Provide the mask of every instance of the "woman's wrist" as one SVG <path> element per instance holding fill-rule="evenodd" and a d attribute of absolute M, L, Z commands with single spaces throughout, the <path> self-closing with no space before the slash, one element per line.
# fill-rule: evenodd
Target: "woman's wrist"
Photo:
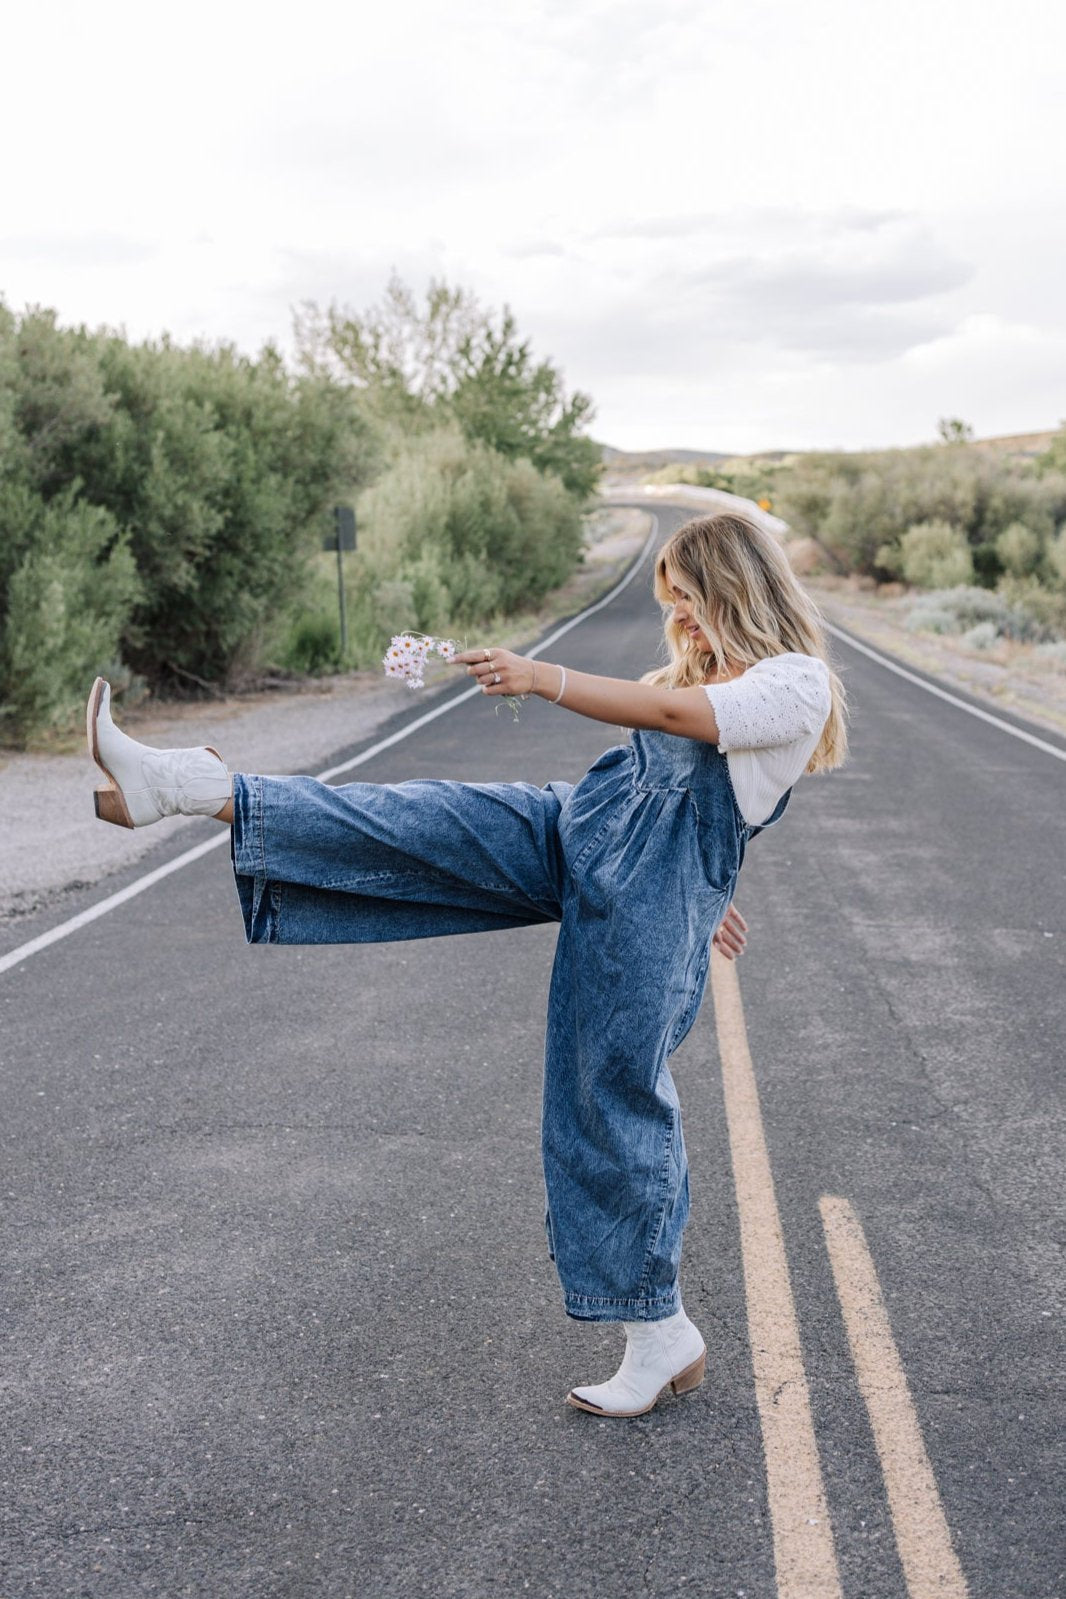
<path fill-rule="evenodd" d="M 566 672 L 562 666 L 543 662 L 531 662 L 533 669 L 533 677 L 529 692 L 538 695 L 550 703 L 558 703 L 565 688 Z"/>

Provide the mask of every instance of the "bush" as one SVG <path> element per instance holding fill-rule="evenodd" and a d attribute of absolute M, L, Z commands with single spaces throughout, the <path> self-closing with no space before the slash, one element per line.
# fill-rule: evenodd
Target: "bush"
<path fill-rule="evenodd" d="M 993 588 L 1004 570 L 1003 563 L 998 553 L 996 541 L 983 541 L 971 546 L 971 552 L 975 576 L 978 582 L 986 588 Z"/>
<path fill-rule="evenodd" d="M 912 631 L 963 634 L 986 625 L 993 628 L 996 636 L 1023 642 L 1034 642 L 1048 635 L 1042 621 L 1014 596 L 1001 592 L 991 592 L 975 586 L 958 586 L 950 589 L 933 591 L 917 597 L 907 612 L 906 625 Z"/>
<path fill-rule="evenodd" d="M 906 626 L 909 631 L 933 632 L 939 634 L 956 634 L 959 630 L 957 617 L 949 610 L 941 606 L 913 610 L 906 616 Z"/>
<path fill-rule="evenodd" d="M 341 663 L 339 612 L 333 617 L 318 611 L 296 616 L 280 649 L 279 663 L 291 671 L 315 675 L 338 670 Z"/>
<path fill-rule="evenodd" d="M 1040 563 L 1045 544 L 1039 535 L 1020 521 L 1011 523 L 995 540 L 995 549 L 1004 571 L 1015 576 L 1024 576 L 1035 571 Z"/>
<path fill-rule="evenodd" d="M 449 427 L 408 439 L 389 471 L 362 498 L 358 617 L 353 636 L 359 655 L 380 654 L 390 633 L 403 626 L 429 632 L 454 631 L 535 606 L 570 575 L 582 556 L 583 538 L 580 507 L 558 479 L 543 475 L 527 460 L 508 461 L 483 444 L 466 440 L 457 428 Z"/>
<path fill-rule="evenodd" d="M 965 631 L 961 636 L 961 642 L 973 648 L 984 649 L 992 647 L 999 637 L 996 626 L 992 621 L 982 621 Z"/>
<path fill-rule="evenodd" d="M 134 346 L 110 330 L 60 329 L 53 311 L 34 310 L 18 319 L 0 302 L 0 622 L 0 691 L 6 736 L 20 737 L 78 715 L 84 702 L 85 674 L 106 662 L 119 677 L 130 667 L 154 685 L 204 679 L 228 685 L 259 669 L 266 643 L 303 590 L 310 552 L 319 546 L 329 501 L 365 478 L 372 460 L 371 438 L 350 391 L 321 378 L 292 378 L 269 345 L 254 362 L 229 347 L 178 349 L 167 340 Z"/>
<path fill-rule="evenodd" d="M 1030 630 L 1027 636 L 1035 640 L 1053 640 L 1066 634 L 1066 592 L 1045 587 L 1036 576 L 1015 577 L 1008 574 L 1000 582 L 998 591 L 1015 611 L 1027 618 Z"/>
<path fill-rule="evenodd" d="M 964 536 L 959 529 L 944 521 L 932 520 L 913 524 L 903 535 L 899 544 L 899 568 L 905 581 L 919 587 L 932 589 L 970 583 L 974 577 L 972 557 Z"/>
<path fill-rule="evenodd" d="M 784 463 L 775 478 L 775 510 L 790 524 L 796 534 L 819 539 L 839 569 L 876 577 L 893 574 L 893 554 L 909 527 L 921 522 L 943 521 L 958 529 L 974 552 L 974 572 L 985 586 L 993 587 L 1002 570 L 995 541 L 1015 523 L 1022 523 L 1046 545 L 1066 517 L 1066 445 L 1041 463 L 1016 459 L 961 442 L 948 445 L 850 455 L 822 453 L 794 457 Z"/>
<path fill-rule="evenodd" d="M 123 628 L 142 591 L 128 539 L 107 511 L 78 500 L 73 486 L 41 509 L 36 538 L 9 578 L 2 655 L 4 737 L 24 740 L 35 732 L 67 722 L 73 707 L 81 707 L 93 676 L 115 671 Z"/>
<path fill-rule="evenodd" d="M 292 380 L 269 348 L 255 363 L 226 346 L 214 351 L 129 346 L 112 339 L 101 353 L 108 386 L 119 402 L 113 426 L 92 452 L 91 493 L 127 526 L 147 594 L 124 637 L 125 653 L 134 665 L 157 684 L 191 675 L 229 685 L 259 666 L 257 644 L 274 613 L 288 606 L 301 585 L 311 552 L 319 549 L 331 501 L 366 469 L 369 448 L 367 431 L 353 411 L 351 394 L 317 380 Z"/>

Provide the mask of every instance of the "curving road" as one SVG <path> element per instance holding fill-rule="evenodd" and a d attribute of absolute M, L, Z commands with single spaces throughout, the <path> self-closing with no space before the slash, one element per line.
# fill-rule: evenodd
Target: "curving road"
<path fill-rule="evenodd" d="M 568 1386 L 609 1376 L 620 1354 L 620 1330 L 567 1321 L 544 1245 L 538 1144 L 542 1029 L 555 928 L 384 946 L 272 949 L 245 947 L 226 851 L 218 848 L 0 975 L 5 1230 L 2 1596 L 475 1599 L 492 1594 L 890 1599 L 969 1593 L 981 1599 L 1062 1599 L 1062 1069 L 1066 1028 L 1066 762 L 903 678 L 836 635 L 833 648 L 852 701 L 851 762 L 839 773 L 798 785 L 785 824 L 751 844 L 737 899 L 752 928 L 740 963 L 716 962 L 716 993 L 674 1060 L 693 1174 L 682 1288 L 711 1354 L 704 1388 L 632 1422 L 603 1422 L 564 1405 Z M 359 778 L 575 779 L 617 734 L 537 701 L 515 723 L 475 696 L 364 763 Z M 546 653 L 578 668 L 634 677 L 654 660 L 660 625 L 646 564 L 631 584 Z M 0 957 L 49 929 L 47 920 L 5 931 Z M 162 829 L 155 866 L 180 852 Z M 685 513 L 657 507 L 664 535 Z M 72 894 L 69 915 L 104 897 Z"/>

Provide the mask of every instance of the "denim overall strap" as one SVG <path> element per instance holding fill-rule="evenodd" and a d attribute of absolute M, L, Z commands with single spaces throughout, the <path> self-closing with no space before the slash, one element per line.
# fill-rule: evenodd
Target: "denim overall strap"
<path fill-rule="evenodd" d="M 762 823 L 757 825 L 751 824 L 746 825 L 746 835 L 749 840 L 770 826 L 778 823 L 785 813 L 792 793 L 791 786 L 781 797 L 769 817 Z"/>

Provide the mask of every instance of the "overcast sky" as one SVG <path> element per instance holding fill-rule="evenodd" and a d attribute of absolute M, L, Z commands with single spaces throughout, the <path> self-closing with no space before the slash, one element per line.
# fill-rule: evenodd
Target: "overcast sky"
<path fill-rule="evenodd" d="M 595 436 L 622 448 L 677 446 L 728 451 L 905 444 L 934 438 L 939 416 L 963 416 L 981 435 L 1051 428 L 1066 418 L 1066 73 L 1066 9 L 1056 0 L 728 0 L 390 0 L 383 5 L 186 0 L 180 8 L 127 0 L 27 1 L 4 15 L 0 292 L 9 307 L 54 306 L 62 323 L 122 326 L 131 338 L 226 339 L 255 354 L 267 338 L 292 351 L 292 309 L 304 299 L 365 307 L 379 299 L 392 267 L 421 292 L 432 275 L 472 288 L 488 307 L 511 306 L 524 333 L 596 402 Z"/>

